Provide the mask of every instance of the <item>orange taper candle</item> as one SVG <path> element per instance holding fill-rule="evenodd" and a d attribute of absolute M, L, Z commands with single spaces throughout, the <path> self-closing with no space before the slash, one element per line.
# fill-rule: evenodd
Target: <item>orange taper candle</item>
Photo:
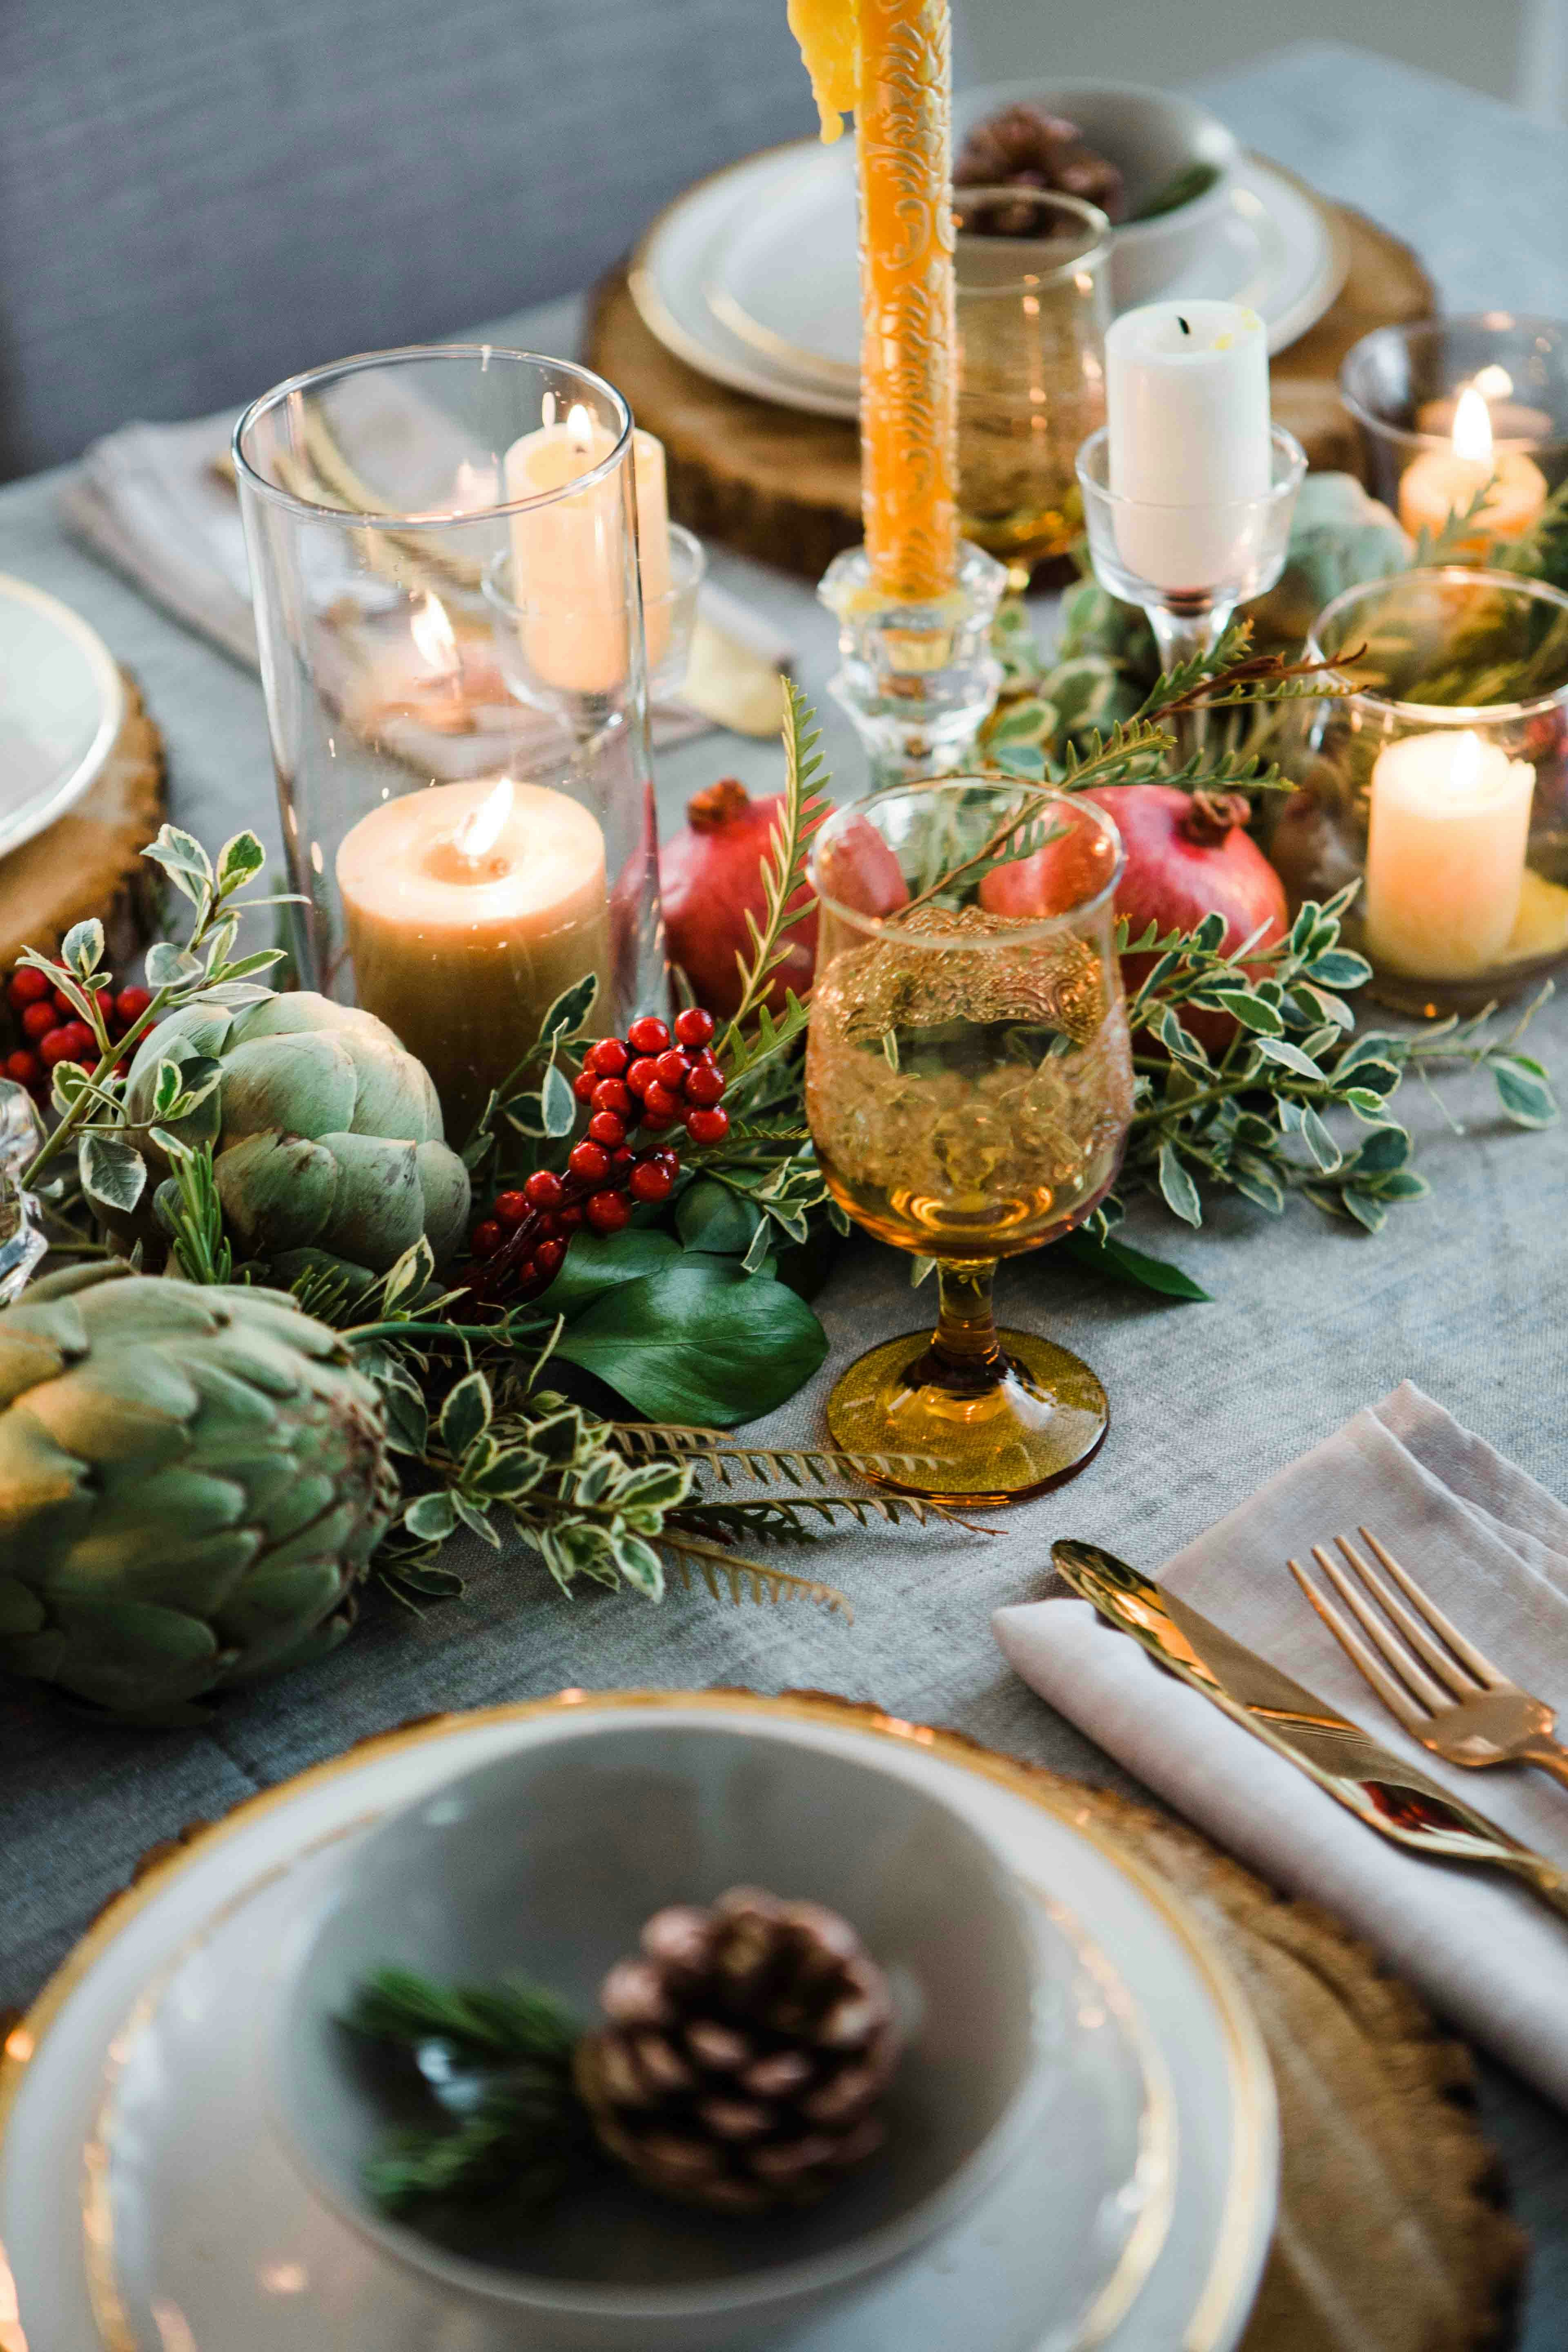
<path fill-rule="evenodd" d="M 923 602 L 942 595 L 954 584 L 957 543 L 954 289 L 951 208 L 951 19 L 948 0 L 790 0 L 790 18 L 805 55 L 828 140 L 839 135 L 841 111 L 853 102 L 857 115 L 860 220 L 862 499 L 866 544 L 877 589 L 888 596 Z"/>

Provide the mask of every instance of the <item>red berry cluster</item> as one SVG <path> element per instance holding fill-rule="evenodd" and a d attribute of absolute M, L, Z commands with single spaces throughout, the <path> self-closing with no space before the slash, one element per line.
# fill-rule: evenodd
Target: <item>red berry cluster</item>
<path fill-rule="evenodd" d="M 664 1133 L 680 1121 L 694 1144 L 710 1146 L 722 1142 L 729 1130 L 729 1116 L 720 1106 L 727 1080 L 710 1047 L 715 1020 L 703 1009 L 688 1008 L 670 1024 L 651 1014 L 632 1022 L 626 1038 L 607 1037 L 588 1047 L 574 1092 L 590 1113 L 585 1134 L 570 1150 L 564 1174 L 537 1170 L 520 1188 L 502 1191 L 470 1234 L 470 1249 L 478 1265 L 469 1287 L 486 1304 L 537 1296 L 558 1273 L 574 1233 L 584 1228 L 606 1235 L 625 1228 L 636 1204 L 658 1205 L 669 1197 L 681 1167 L 678 1151 L 666 1145 L 636 1151 L 628 1139 L 635 1129 L 645 1135 Z"/>
<path fill-rule="evenodd" d="M 63 992 L 53 986 L 44 971 L 25 964 L 14 971 L 6 986 L 6 997 L 26 1044 L 8 1054 L 4 1064 L 6 1076 L 42 1097 L 47 1093 L 50 1073 L 58 1063 L 71 1062 L 91 1068 L 97 1065 L 99 1051 L 94 1033 Z M 120 1039 L 153 1002 L 147 989 L 133 985 L 114 992 L 105 989 L 98 991 L 99 1010 L 110 1039 Z M 128 1065 L 117 1066 L 121 1076 Z"/>

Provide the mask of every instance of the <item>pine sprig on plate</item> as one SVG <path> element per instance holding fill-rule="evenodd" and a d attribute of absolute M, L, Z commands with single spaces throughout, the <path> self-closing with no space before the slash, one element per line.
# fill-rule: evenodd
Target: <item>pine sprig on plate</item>
<path fill-rule="evenodd" d="M 429 2090 L 430 2121 L 395 2133 L 365 2169 L 365 2186 L 377 2203 L 393 2213 L 491 2197 L 521 2207 L 538 2203 L 557 2191 L 590 2141 L 572 2081 L 571 2060 L 580 2030 L 563 2004 L 532 1984 L 443 1985 L 405 1969 L 387 1968 L 361 1984 L 342 2023 L 360 2041 L 384 2049 L 398 2066 L 403 2089 L 420 2080 L 459 2094 L 461 2112 Z"/>

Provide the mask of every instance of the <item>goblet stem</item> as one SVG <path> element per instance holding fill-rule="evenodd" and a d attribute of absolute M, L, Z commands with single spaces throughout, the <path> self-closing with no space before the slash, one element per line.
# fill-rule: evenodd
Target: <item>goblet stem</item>
<path fill-rule="evenodd" d="M 964 1385 L 992 1385 L 1000 1375 L 1001 1352 L 994 1316 L 992 1293 L 997 1261 L 943 1260 L 938 1265 L 939 1314 L 931 1352 L 941 1366 Z"/>
<path fill-rule="evenodd" d="M 1235 609 L 1233 602 L 1210 603 L 1194 600 L 1189 604 L 1150 604 L 1145 610 L 1156 640 L 1162 671 L 1167 673 L 1212 651 L 1227 625 Z M 1206 740 L 1208 714 L 1203 708 L 1177 713 L 1170 722 L 1175 736 L 1179 760 L 1184 765 L 1203 751 Z"/>

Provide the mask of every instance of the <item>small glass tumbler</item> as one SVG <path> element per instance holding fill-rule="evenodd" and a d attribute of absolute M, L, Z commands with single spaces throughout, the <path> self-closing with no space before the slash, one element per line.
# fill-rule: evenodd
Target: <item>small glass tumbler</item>
<path fill-rule="evenodd" d="M 1084 442 L 1077 467 L 1095 577 L 1110 594 L 1143 609 L 1152 628 L 1165 671 L 1213 648 L 1240 604 L 1265 593 L 1280 577 L 1288 552 L 1291 518 L 1308 461 L 1298 441 L 1282 426 L 1271 429 L 1271 480 L 1268 491 L 1256 499 L 1196 506 L 1182 502 L 1174 481 L 1171 501 L 1158 503 L 1125 498 L 1110 488 L 1110 433 L 1103 427 Z M 1179 731 L 1184 756 L 1202 744 L 1202 711 L 1187 715 Z"/>
<path fill-rule="evenodd" d="M 1359 432 L 1366 483 L 1415 536 L 1423 526 L 1438 532 L 1450 511 L 1466 508 L 1494 474 L 1499 477 L 1463 553 L 1483 556 L 1490 541 L 1527 530 L 1545 498 L 1568 477 L 1568 324 L 1547 318 L 1490 312 L 1385 326 L 1364 335 L 1345 356 L 1340 373 L 1341 396 Z M 1475 395 L 1462 417 L 1459 404 L 1468 393 Z"/>
<path fill-rule="evenodd" d="M 275 388 L 245 412 L 234 440 L 286 855 L 305 908 L 291 909 L 299 965 L 307 984 L 384 1017 L 432 1072 L 450 1137 L 461 1140 L 489 1095 L 524 1062 L 550 1003 L 592 971 L 600 982 L 595 1025 L 614 1028 L 665 1000 L 630 413 L 608 383 L 573 364 L 487 345 L 454 345 L 377 353 L 316 370 Z M 520 594 L 516 662 L 500 661 L 485 576 L 500 561 Z"/>
<path fill-rule="evenodd" d="M 1381 1002 L 1422 1016 L 1470 1012 L 1519 994 L 1568 958 L 1568 596 L 1542 583 L 1510 573 L 1449 566 L 1419 570 L 1346 590 L 1318 616 L 1306 656 L 1335 666 L 1343 691 L 1300 704 L 1283 762 L 1299 787 L 1276 815 L 1268 849 L 1294 904 L 1363 881 L 1346 919 L 1345 940 L 1373 962 L 1372 992 Z"/>
<path fill-rule="evenodd" d="M 1082 505 L 1074 465 L 1079 445 L 1105 421 L 1104 341 L 1109 317 L 1110 222 L 1098 207 L 1068 195 L 1004 187 L 958 190 L 954 195 L 956 316 L 959 342 L 958 436 L 961 527 L 966 538 L 1009 565 L 1021 592 L 1035 562 L 1066 554 L 1082 530 Z"/>
<path fill-rule="evenodd" d="M 935 1334 L 908 1333 L 863 1355 L 836 1384 L 826 1412 L 835 1444 L 859 1454 L 918 1457 L 889 1471 L 883 1483 L 936 1499 L 1006 1503 L 1058 1485 L 1086 1465 L 1104 1438 L 1110 1411 L 1100 1381 L 1075 1355 L 1036 1334 L 995 1328 L 990 1295 L 997 1260 L 1048 1244 L 1089 1214 L 1115 1181 L 1132 1110 L 1132 1073 L 1111 906 L 1123 856 L 1114 823 L 1090 803 L 1052 791 L 969 777 L 888 790 L 831 817 L 817 835 L 812 864 L 821 908 L 806 1066 L 806 1108 L 821 1168 L 836 1201 L 876 1238 L 937 1262 L 939 1305 Z"/>

